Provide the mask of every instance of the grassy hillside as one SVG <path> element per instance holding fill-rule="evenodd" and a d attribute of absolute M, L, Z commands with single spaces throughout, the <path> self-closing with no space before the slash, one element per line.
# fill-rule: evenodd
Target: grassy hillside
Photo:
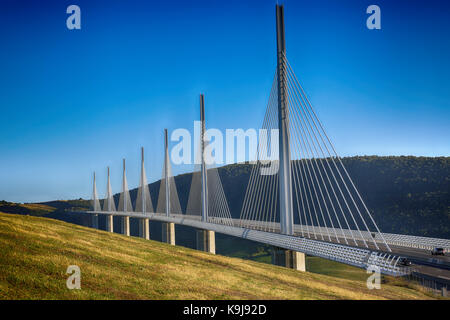
<path fill-rule="evenodd" d="M 380 290 L 367 290 L 364 280 L 350 280 L 323 275 L 300 272 L 257 262 L 209 254 L 185 248 L 91 229 L 46 218 L 0 213 L 0 299 L 261 299 L 430 299 L 425 293 L 408 287 L 400 280 L 387 279 Z M 67 290 L 66 285 L 66 270 L 69 265 L 78 265 L 81 269 L 81 290 Z"/>

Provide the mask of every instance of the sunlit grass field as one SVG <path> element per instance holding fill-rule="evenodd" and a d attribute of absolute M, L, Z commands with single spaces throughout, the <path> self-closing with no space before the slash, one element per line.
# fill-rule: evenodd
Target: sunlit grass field
<path fill-rule="evenodd" d="M 316 258 L 308 258 L 307 268 L 318 273 L 301 272 L 258 262 L 209 254 L 186 248 L 106 232 L 45 218 L 0 213 L 0 299 L 428 299 L 433 298 L 422 291 L 409 286 L 401 280 L 387 279 L 380 290 L 369 290 L 366 286 L 366 276 L 365 271 Z M 69 265 L 78 265 L 81 270 L 81 290 L 69 290 L 66 286 L 67 277 L 66 270 Z M 337 277 L 326 275 L 337 273 Z"/>

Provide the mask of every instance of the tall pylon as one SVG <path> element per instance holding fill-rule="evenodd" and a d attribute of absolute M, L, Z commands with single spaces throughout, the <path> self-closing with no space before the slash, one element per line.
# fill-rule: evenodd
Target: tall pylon
<path fill-rule="evenodd" d="M 100 211 L 101 209 L 96 186 L 96 175 L 94 171 L 93 176 L 93 188 L 92 205 L 93 211 Z"/>
<path fill-rule="evenodd" d="M 201 131 L 201 139 L 200 143 L 201 151 L 201 200 L 202 202 L 201 207 L 202 221 L 207 223 L 208 219 L 208 191 L 207 170 L 205 160 L 205 133 L 206 129 L 205 120 L 205 114 L 204 95 L 200 93 L 200 109 Z"/>
<path fill-rule="evenodd" d="M 116 211 L 116 208 L 112 191 L 110 179 L 110 169 L 111 168 L 107 167 L 107 190 L 105 200 L 103 206 L 103 211 L 111 212 Z"/>
<path fill-rule="evenodd" d="M 123 159 L 123 172 L 122 189 L 122 193 L 120 194 L 119 207 L 118 211 L 128 212 L 132 212 L 133 210 L 129 193 L 127 181 L 126 176 L 126 170 L 125 159 Z"/>
<path fill-rule="evenodd" d="M 140 186 L 138 190 L 135 207 L 135 211 L 144 214 L 148 212 L 154 212 L 146 176 L 144 162 L 144 149 L 142 146 L 141 151 L 141 167 Z"/>
<path fill-rule="evenodd" d="M 284 10 L 283 5 L 276 5 L 276 20 L 277 42 L 277 71 L 278 93 L 278 116 L 279 138 L 279 180 L 280 202 L 280 229 L 282 234 L 293 235 L 293 204 L 292 191 L 291 172 L 290 149 L 289 115 L 286 66 L 285 58 L 286 52 L 285 41 L 284 18 Z"/>
<path fill-rule="evenodd" d="M 158 201 L 157 206 L 156 213 L 161 214 L 168 216 L 171 214 L 182 214 L 182 212 L 179 200 L 174 178 L 172 174 L 168 146 L 168 132 L 166 128 L 164 131 L 164 160 L 162 176 L 158 197 Z"/>
<path fill-rule="evenodd" d="M 166 196 L 165 200 L 166 208 L 165 206 L 166 212 L 166 216 L 170 216 L 170 190 L 169 171 L 170 161 L 169 157 L 168 144 L 168 130 L 164 128 L 164 148 L 165 152 L 164 161 L 164 176 L 166 184 L 165 183 L 165 188 Z"/>
<path fill-rule="evenodd" d="M 209 165 L 206 157 L 205 150 L 207 144 L 206 135 L 205 108 L 204 95 L 200 93 L 200 130 L 198 138 L 198 144 L 196 152 L 194 171 L 192 175 L 191 185 L 186 210 L 186 215 L 199 215 L 202 222 L 215 223 L 229 225 L 233 225 L 233 222 L 220 177 L 217 167 L 212 166 L 208 168 Z"/>
<path fill-rule="evenodd" d="M 129 193 L 128 188 L 128 186 L 126 176 L 126 170 L 125 159 L 123 159 L 123 174 L 122 189 L 122 193 L 120 194 L 119 203 L 119 209 L 118 211 L 128 212 L 132 212 L 133 210 Z M 130 217 L 128 216 L 123 216 L 122 219 L 122 234 L 129 236 L 130 236 Z"/>

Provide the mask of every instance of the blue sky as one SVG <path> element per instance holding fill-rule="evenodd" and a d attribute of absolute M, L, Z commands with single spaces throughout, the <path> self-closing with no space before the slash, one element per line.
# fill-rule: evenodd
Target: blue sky
<path fill-rule="evenodd" d="M 92 172 L 97 171 L 99 194 L 104 195 L 107 164 L 111 167 L 114 193 L 120 191 L 122 158 L 127 158 L 129 187 L 138 185 L 140 146 L 145 146 L 148 181 L 160 179 L 162 167 L 163 129 L 192 128 L 192 121 L 198 119 L 198 93 L 205 92 L 207 126 L 217 128 L 258 128 L 262 120 L 275 66 L 275 1 L 129 1 L 121 0 L 99 1 L 39 1 L 1 0 L 0 5 L 0 104 L 2 119 L 0 139 L 0 199 L 23 202 L 90 197 Z M 362 155 L 401 155 L 450 156 L 450 79 L 450 4 L 444 1 L 352 1 L 285 1 L 287 56 L 341 156 Z M 67 30 L 66 25 L 66 7 L 75 3 L 81 7 L 82 30 Z M 367 30 L 365 9 L 373 3 L 381 7 L 381 30 Z M 183 172 L 184 168 L 174 168 L 175 173 Z"/>

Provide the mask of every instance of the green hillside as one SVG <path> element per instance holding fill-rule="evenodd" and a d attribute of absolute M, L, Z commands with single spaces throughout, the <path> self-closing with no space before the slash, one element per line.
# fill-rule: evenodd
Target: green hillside
<path fill-rule="evenodd" d="M 0 299 L 427 299 L 432 298 L 419 290 L 409 287 L 400 280 L 386 278 L 380 290 L 368 290 L 364 280 L 351 280 L 306 272 L 306 273 L 252 261 L 209 254 L 185 248 L 96 230 L 55 220 L 38 217 L 0 213 Z M 78 265 L 81 270 L 81 290 L 67 290 L 66 285 L 66 270 L 69 265 Z"/>

